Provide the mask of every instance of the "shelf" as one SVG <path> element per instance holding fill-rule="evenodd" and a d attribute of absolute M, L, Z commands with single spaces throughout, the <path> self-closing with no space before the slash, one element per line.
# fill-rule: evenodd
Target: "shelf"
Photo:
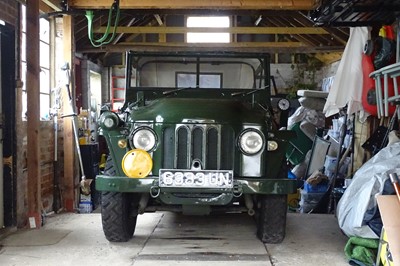
<path fill-rule="evenodd" d="M 125 76 L 112 76 L 111 89 L 111 99 L 112 109 L 113 111 L 117 111 L 119 107 L 121 107 L 123 103 L 125 100 L 125 98 L 121 97 L 123 93 L 125 90 L 125 88 L 122 88 L 121 85 L 125 84 Z M 121 92 L 117 94 L 116 92 Z"/>

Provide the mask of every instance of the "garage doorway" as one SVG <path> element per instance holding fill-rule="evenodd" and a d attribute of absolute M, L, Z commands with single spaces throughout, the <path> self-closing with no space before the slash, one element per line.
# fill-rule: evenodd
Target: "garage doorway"
<path fill-rule="evenodd" d="M 14 153 L 16 145 L 15 140 L 15 103 L 16 99 L 15 78 L 15 32 L 14 27 L 4 22 L 0 21 L 0 114 L 0 157 L 3 161 L 0 165 L 0 228 L 16 225 L 16 200 L 15 196 L 16 188 L 16 181 L 13 174 L 15 169 L 15 158 Z"/>

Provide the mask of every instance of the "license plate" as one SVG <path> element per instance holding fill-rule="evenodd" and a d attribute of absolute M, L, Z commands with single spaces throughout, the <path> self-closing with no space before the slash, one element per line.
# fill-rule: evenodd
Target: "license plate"
<path fill-rule="evenodd" d="M 227 170 L 225 171 L 221 170 L 217 171 L 207 170 L 200 171 L 182 170 L 176 170 L 160 169 L 159 174 L 159 187 L 172 187 L 195 188 L 233 188 L 233 172 Z"/>

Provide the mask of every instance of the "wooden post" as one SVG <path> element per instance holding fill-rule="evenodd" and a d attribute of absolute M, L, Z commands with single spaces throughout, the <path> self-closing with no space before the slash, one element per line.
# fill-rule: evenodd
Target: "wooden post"
<path fill-rule="evenodd" d="M 63 122 L 63 136 L 64 140 L 63 144 L 64 150 L 64 177 L 63 184 L 64 189 L 63 193 L 64 201 L 64 206 L 66 210 L 72 212 L 75 208 L 77 203 L 76 200 L 77 194 L 75 193 L 76 187 L 79 182 L 76 178 L 75 170 L 75 153 L 74 136 L 72 128 L 72 121 L 73 117 L 66 117 Z M 73 49 L 74 49 L 73 42 L 73 24 L 71 16 L 63 16 L 63 45 L 64 61 L 69 64 L 71 77 L 70 87 L 71 95 L 74 95 L 74 80 L 72 76 L 74 72 Z M 70 103 L 66 86 L 63 83 L 63 100 L 62 105 L 63 115 L 68 115 L 72 114 L 73 110 Z"/>
<path fill-rule="evenodd" d="M 40 81 L 39 40 L 39 1 L 27 1 L 26 12 L 26 50 L 27 72 L 26 76 L 27 104 L 27 146 L 28 192 L 28 225 L 32 228 L 39 228 L 41 225 L 41 180 L 39 160 L 40 138 L 39 139 L 40 116 Z"/>

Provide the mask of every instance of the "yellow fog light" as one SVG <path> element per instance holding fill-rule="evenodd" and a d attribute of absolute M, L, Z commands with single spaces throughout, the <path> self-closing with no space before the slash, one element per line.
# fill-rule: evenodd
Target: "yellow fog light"
<path fill-rule="evenodd" d="M 267 150 L 270 151 L 274 151 L 278 149 L 278 143 L 275 141 L 267 141 Z"/>
<path fill-rule="evenodd" d="M 118 140 L 118 146 L 122 149 L 127 147 L 127 141 L 124 139 L 120 139 L 122 140 Z"/>
<path fill-rule="evenodd" d="M 122 168 L 126 176 L 133 178 L 143 178 L 147 176 L 148 176 L 152 169 L 153 163 L 150 154 L 143 150 L 139 149 L 133 149 L 126 153 L 122 161 Z"/>

